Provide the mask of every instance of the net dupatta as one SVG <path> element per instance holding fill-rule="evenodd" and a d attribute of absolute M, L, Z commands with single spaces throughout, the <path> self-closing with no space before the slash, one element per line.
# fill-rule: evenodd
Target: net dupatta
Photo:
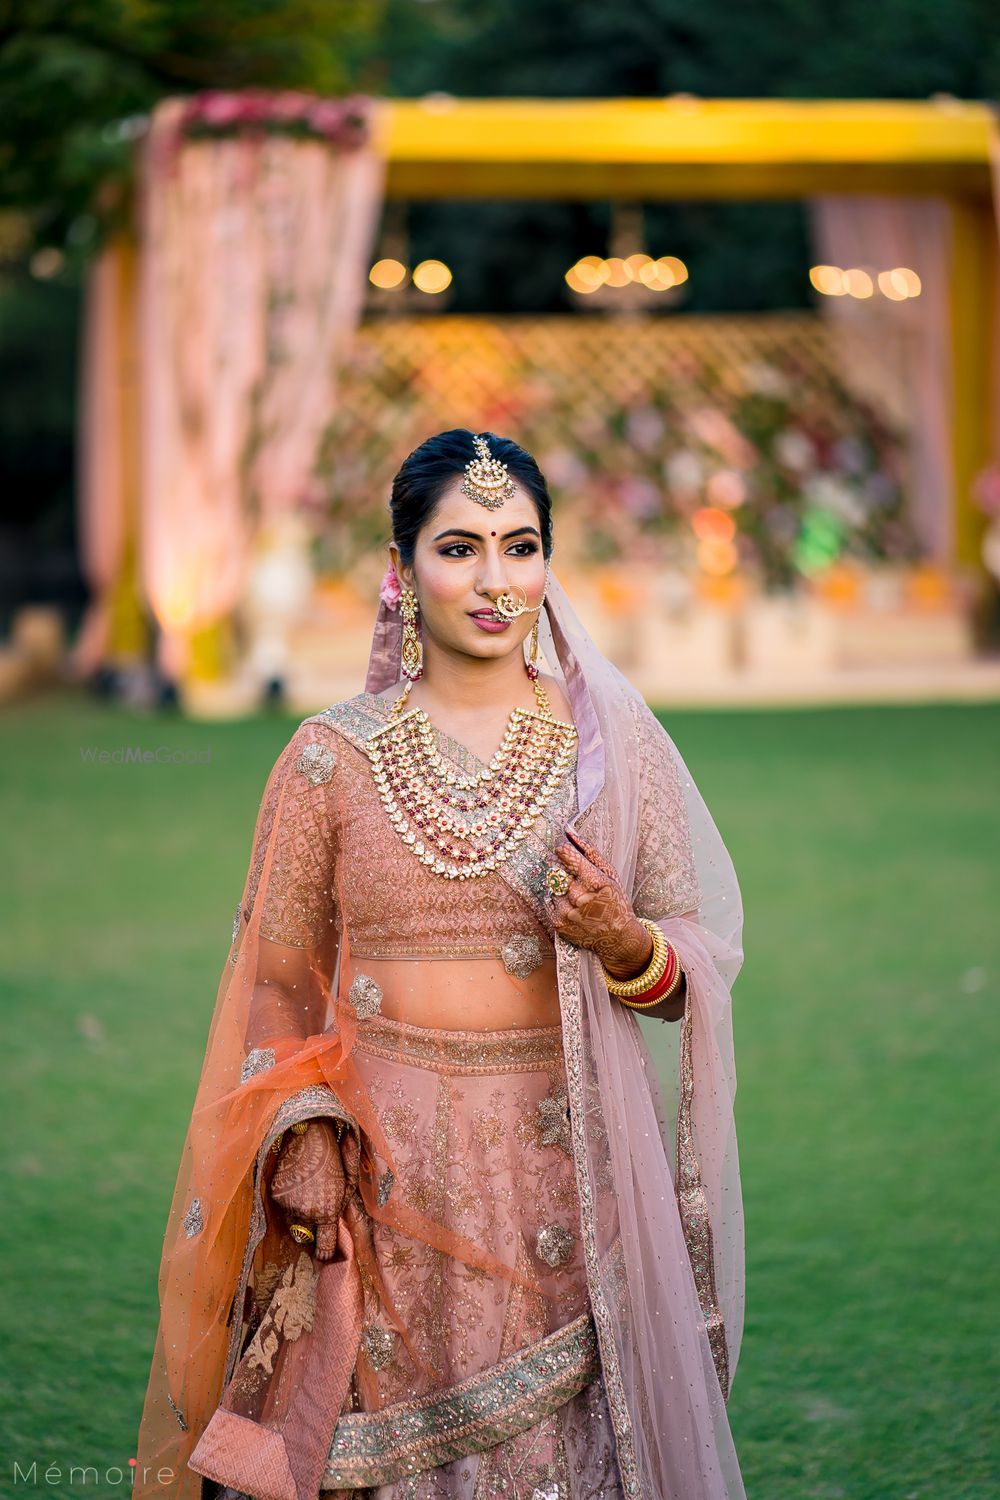
<path fill-rule="evenodd" d="M 687 979 L 687 1013 L 678 1028 L 643 1020 L 610 996 L 593 954 L 556 937 L 558 981 L 572 1120 L 572 1139 L 589 1289 L 624 1488 L 639 1500 L 742 1500 L 744 1491 L 726 1410 L 742 1337 L 744 1296 L 743 1217 L 733 1105 L 736 1086 L 730 992 L 742 965 L 743 904 L 734 866 L 711 814 L 673 740 L 632 685 L 595 645 L 551 570 L 538 632 L 541 654 L 566 691 L 579 734 L 577 770 L 578 813 L 570 825 L 612 859 L 639 915 L 654 919 L 677 948 Z M 401 618 L 380 604 L 365 689 L 376 694 L 400 679 Z M 657 1025 L 676 1061 L 662 1072 L 655 1064 L 643 1030 Z"/>

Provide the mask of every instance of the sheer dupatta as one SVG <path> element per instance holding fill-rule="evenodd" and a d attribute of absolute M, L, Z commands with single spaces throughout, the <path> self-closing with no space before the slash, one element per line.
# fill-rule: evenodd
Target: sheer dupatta
<path fill-rule="evenodd" d="M 673 741 L 634 688 L 593 643 L 551 570 L 539 635 L 542 654 L 565 688 L 579 735 L 576 829 L 613 860 L 639 914 L 657 921 L 677 949 L 686 974 L 688 1000 L 679 1038 L 677 1077 L 659 1075 L 635 1014 L 610 996 L 594 956 L 556 936 L 557 969 L 569 1088 L 573 1146 L 588 1282 L 625 1493 L 647 1500 L 742 1500 L 744 1489 L 725 1411 L 743 1332 L 743 1218 L 733 1108 L 735 1082 L 730 991 L 742 965 L 742 899 L 734 867 L 713 819 Z M 365 689 L 375 694 L 398 680 L 401 620 L 382 603 L 376 627 Z"/>

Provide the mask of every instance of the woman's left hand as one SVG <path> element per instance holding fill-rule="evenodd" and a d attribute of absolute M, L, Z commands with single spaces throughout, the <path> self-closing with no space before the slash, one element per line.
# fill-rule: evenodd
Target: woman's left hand
<path fill-rule="evenodd" d="M 570 886 L 564 895 L 550 896 L 550 904 L 554 926 L 561 936 L 578 946 L 591 949 L 615 977 L 628 977 L 641 972 L 651 957 L 652 942 L 648 932 L 635 915 L 615 869 L 593 845 L 574 834 L 580 847 L 568 842 L 557 846 L 555 851 L 570 877 Z"/>

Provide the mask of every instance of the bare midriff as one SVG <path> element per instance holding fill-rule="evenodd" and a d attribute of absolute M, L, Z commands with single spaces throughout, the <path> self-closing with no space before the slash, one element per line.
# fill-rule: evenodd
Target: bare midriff
<path fill-rule="evenodd" d="M 509 973 L 500 958 L 488 957 L 376 959 L 358 955 L 353 962 L 354 970 L 371 976 L 382 988 L 381 1014 L 410 1024 L 445 1029 L 488 1030 L 560 1025 L 560 1011 L 555 958 L 547 958 L 522 979 Z"/>

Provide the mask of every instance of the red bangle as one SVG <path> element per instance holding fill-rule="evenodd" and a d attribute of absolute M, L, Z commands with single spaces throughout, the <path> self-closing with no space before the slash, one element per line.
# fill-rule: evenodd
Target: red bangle
<path fill-rule="evenodd" d="M 669 944 L 668 961 L 662 976 L 653 986 L 641 992 L 641 997 L 621 1002 L 637 1009 L 648 1008 L 680 986 L 684 976 L 679 964 L 679 958 L 673 944 Z"/>

